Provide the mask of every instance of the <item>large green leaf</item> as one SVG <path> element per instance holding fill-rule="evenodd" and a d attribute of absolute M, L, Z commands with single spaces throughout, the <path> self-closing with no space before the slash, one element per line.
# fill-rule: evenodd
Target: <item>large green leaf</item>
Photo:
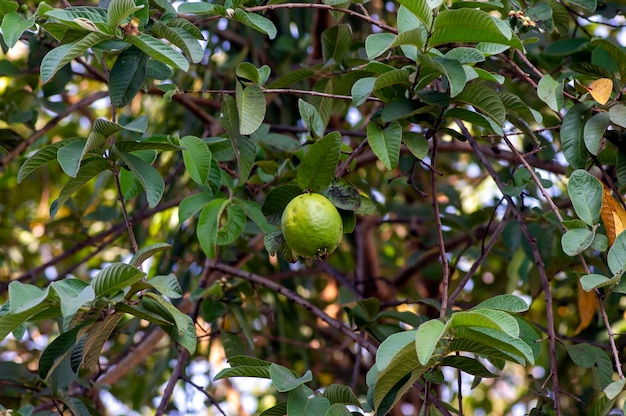
<path fill-rule="evenodd" d="M 448 366 L 453 367 L 472 375 L 483 378 L 490 378 L 497 377 L 497 375 L 488 370 L 481 362 L 473 358 L 462 356 L 448 356 L 443 359 L 441 366 Z"/>
<path fill-rule="evenodd" d="M 43 82 L 47 82 L 64 66 L 77 57 L 83 54 L 90 48 L 105 40 L 111 38 L 111 36 L 100 32 L 90 32 L 80 40 L 70 43 L 61 45 L 51 50 L 42 60 L 40 70 L 41 77 Z"/>
<path fill-rule="evenodd" d="M 563 104 L 563 83 L 555 80 L 548 74 L 545 74 L 539 81 L 537 87 L 537 93 L 538 97 L 550 107 L 553 111 L 558 112 Z"/>
<path fill-rule="evenodd" d="M 384 128 L 373 122 L 369 122 L 367 126 L 367 136 L 368 142 L 372 150 L 385 166 L 389 170 L 394 169 L 398 163 L 402 138 L 402 128 L 398 121 L 394 121 Z"/>
<path fill-rule="evenodd" d="M 533 352 L 529 345 L 520 339 L 507 334 L 499 330 L 489 328 L 471 327 L 456 327 L 454 333 L 454 338 L 459 339 L 465 338 L 473 341 L 481 343 L 486 346 L 498 349 L 505 353 L 508 353 L 521 358 L 530 364 L 534 364 L 535 360 Z"/>
<path fill-rule="evenodd" d="M 135 96 L 143 86 L 146 78 L 147 66 L 149 60 L 149 56 L 139 49 L 132 46 L 123 51 L 118 57 L 109 74 L 109 84 L 111 103 L 116 107 L 120 108 L 126 106 Z"/>
<path fill-rule="evenodd" d="M 102 270 L 97 274 L 91 282 L 91 284 L 97 297 L 100 298 L 112 295 L 121 290 L 132 285 L 142 279 L 146 274 L 134 266 L 124 263 L 113 263 Z"/>
<path fill-rule="evenodd" d="M 134 0 L 111 0 L 108 7 L 108 13 L 107 15 L 110 29 L 113 31 L 128 17 L 132 15 L 135 12 L 142 9 L 145 5 L 136 5 Z"/>
<path fill-rule="evenodd" d="M 607 261 L 609 268 L 614 275 L 622 275 L 626 270 L 626 233 L 622 232 L 616 236 L 616 238 L 607 255 Z"/>
<path fill-rule="evenodd" d="M 73 142 L 82 139 L 76 138 L 68 138 L 46 146 L 38 151 L 25 161 L 18 171 L 17 178 L 18 183 L 22 183 L 23 179 L 44 164 L 56 159 L 57 159 L 58 150 L 63 147 L 64 147 Z"/>
<path fill-rule="evenodd" d="M 422 55 L 419 59 L 422 65 L 433 68 L 445 75 L 445 76 L 449 83 L 450 93 L 450 97 L 457 97 L 463 90 L 467 81 L 466 73 L 459 61 L 455 59 L 450 59 L 443 57 L 430 58 L 428 55 Z"/>
<path fill-rule="evenodd" d="M 359 399 L 349 386 L 345 385 L 336 384 L 332 384 L 324 389 L 323 396 L 328 399 L 331 405 L 338 404 L 347 404 L 351 405 L 360 406 L 361 404 Z"/>
<path fill-rule="evenodd" d="M 174 274 L 171 273 L 167 275 L 158 275 L 151 278 L 146 282 L 163 295 L 173 299 L 177 299 L 183 296 L 182 290 L 177 278 Z"/>
<path fill-rule="evenodd" d="M 165 187 L 164 180 L 156 169 L 135 155 L 128 153 L 117 152 L 118 157 L 124 162 L 141 183 L 146 193 L 148 203 L 149 207 L 153 207 L 157 205 L 161 199 Z"/>
<path fill-rule="evenodd" d="M 404 331 L 393 334 L 388 337 L 380 344 L 376 354 L 376 359 L 375 364 L 379 372 L 384 371 L 393 361 L 396 355 L 409 344 L 414 344 L 415 342 L 417 330 L 412 330 L 408 331 Z"/>
<path fill-rule="evenodd" d="M 14 12 L 9 12 L 2 18 L 2 22 L 0 26 L 3 35 L 3 39 L 9 48 L 13 48 L 17 43 L 24 32 L 35 24 L 35 16 L 31 16 L 28 18 L 24 18 L 21 14 Z"/>
<path fill-rule="evenodd" d="M 571 168 L 576 169 L 583 169 L 588 156 L 583 136 L 584 126 L 589 107 L 585 104 L 577 104 L 571 107 L 563 119 L 562 125 L 560 133 L 562 150 L 565 157 Z"/>
<path fill-rule="evenodd" d="M 318 138 L 323 136 L 325 131 L 325 126 L 316 107 L 309 103 L 299 98 L 298 103 L 298 107 L 301 117 L 308 129 L 314 137 Z"/>
<path fill-rule="evenodd" d="M 404 7 L 412 12 L 422 23 L 427 29 L 430 29 L 433 21 L 433 11 L 425 0 L 399 0 L 400 4 Z"/>
<path fill-rule="evenodd" d="M 184 148 L 182 152 L 184 163 L 188 173 L 194 181 L 200 185 L 204 185 L 208 179 L 209 172 L 211 164 L 212 155 L 206 143 L 196 136 L 185 136 L 180 139 L 181 144 Z"/>
<path fill-rule="evenodd" d="M 71 317 L 77 313 L 81 307 L 88 305 L 95 299 L 95 293 L 91 285 L 79 279 L 67 278 L 51 283 L 50 285 L 58 295 L 60 302 L 60 307 L 62 316 L 67 319 Z"/>
<path fill-rule="evenodd" d="M 454 101 L 464 103 L 472 106 L 486 115 L 496 122 L 500 126 L 504 123 L 506 116 L 504 105 L 498 94 L 491 88 L 485 84 L 480 82 L 470 82 L 466 86 L 460 94 L 454 98 Z"/>
<path fill-rule="evenodd" d="M 305 190 L 320 191 L 330 184 L 335 176 L 335 170 L 339 161 L 341 146 L 341 136 L 339 132 L 332 132 L 310 146 L 302 161 L 297 171 L 297 182 L 299 187 Z"/>
<path fill-rule="evenodd" d="M 450 328 L 467 327 L 474 327 L 489 328 L 506 333 L 512 337 L 518 337 L 520 332 L 519 326 L 515 318 L 503 311 L 484 308 L 474 308 L 468 311 L 458 312 L 453 314 L 449 322 Z"/>
<path fill-rule="evenodd" d="M 61 334 L 48 345 L 41 355 L 39 361 L 39 367 L 38 369 L 39 375 L 42 379 L 46 379 L 49 372 L 52 368 L 55 362 L 58 359 L 68 353 L 70 353 L 76 342 L 76 337 L 80 327 L 76 327 L 71 330 Z"/>
<path fill-rule="evenodd" d="M 275 388 L 280 392 L 285 392 L 290 391 L 305 383 L 312 381 L 312 374 L 310 370 L 306 371 L 304 375 L 300 377 L 294 375 L 293 371 L 272 362 L 269 367 L 269 371 L 270 377 Z"/>
<path fill-rule="evenodd" d="M 75 178 L 79 170 L 86 143 L 80 140 L 69 143 L 65 146 L 58 149 L 57 155 L 57 159 L 63 171 L 70 177 Z"/>
<path fill-rule="evenodd" d="M 218 245 L 228 245 L 235 241 L 241 234 L 246 223 L 246 216 L 242 207 L 238 204 L 234 204 L 230 203 L 222 212 L 222 218 L 226 217 L 225 221 L 221 220 L 216 241 Z"/>
<path fill-rule="evenodd" d="M 188 56 L 193 63 L 199 63 L 204 57 L 204 50 L 194 35 L 190 33 L 182 27 L 171 27 L 163 23 L 156 21 L 153 26 L 152 31 L 155 36 L 166 39 L 179 48 Z"/>
<path fill-rule="evenodd" d="M 594 231 L 584 228 L 575 228 L 567 231 L 561 238 L 561 245 L 564 252 L 570 256 L 576 256 L 584 251 L 591 246 L 595 236 Z"/>
<path fill-rule="evenodd" d="M 419 363 L 423 366 L 427 366 L 431 359 L 436 348 L 447 329 L 447 324 L 437 319 L 433 319 L 424 323 L 418 327 L 415 336 L 415 347 Z"/>
<path fill-rule="evenodd" d="M 199 216 L 196 231 L 199 242 L 205 254 L 210 258 L 215 258 L 216 254 L 216 248 L 219 226 L 219 222 L 226 204 L 228 200 L 221 198 L 210 201 L 204 208 L 203 208 Z"/>
<path fill-rule="evenodd" d="M 244 24 L 258 31 L 267 35 L 271 39 L 276 38 L 277 30 L 275 26 L 272 21 L 264 17 L 254 13 L 247 12 L 239 8 L 237 8 L 231 18 Z"/>
<path fill-rule="evenodd" d="M 120 312 L 116 312 L 105 316 L 103 320 L 96 322 L 90 329 L 87 335 L 84 346 L 84 365 L 90 373 L 94 373 L 97 371 L 100 354 L 104 345 L 109 338 L 119 322 L 125 314 Z"/>
<path fill-rule="evenodd" d="M 168 45 L 149 35 L 144 33 L 134 36 L 127 36 L 125 39 L 152 58 L 165 64 L 184 71 L 188 71 L 189 68 L 189 64 L 182 54 L 181 54 Z"/>
<path fill-rule="evenodd" d="M 236 101 L 239 120 L 239 133 L 242 135 L 249 135 L 255 132 L 262 123 L 265 117 L 266 109 L 266 102 L 264 94 L 260 86 L 256 85 L 251 85 L 243 87 L 238 82 L 236 93 Z"/>
<path fill-rule="evenodd" d="M 167 243 L 156 243 L 142 248 L 134 254 L 129 263 L 130 264 L 138 268 L 140 268 L 144 261 L 158 253 L 165 250 L 171 248 L 171 245 Z"/>
<path fill-rule="evenodd" d="M 611 40 L 599 37 L 592 39 L 591 44 L 595 46 L 599 46 L 607 52 L 615 62 L 619 70 L 620 76 L 622 80 L 626 80 L 626 52 L 620 47 L 614 44 Z M 595 5 L 595 0 L 583 0 L 580 2 L 593 2 Z"/>
<path fill-rule="evenodd" d="M 435 46 L 448 43 L 473 43 L 484 42 L 508 45 L 523 50 L 523 45 L 514 33 L 505 25 L 499 25 L 494 18 L 484 11 L 475 9 L 464 8 L 455 10 L 444 10 L 440 11 L 434 21 L 433 33 L 429 42 L 431 46 Z"/>
<path fill-rule="evenodd" d="M 324 31 L 321 37 L 323 58 L 325 62 L 333 61 L 338 64 L 342 62 L 352 45 L 352 35 L 350 26 L 344 24 L 332 26 Z"/>
<path fill-rule="evenodd" d="M 603 193 L 603 188 L 601 183 L 592 175 L 582 169 L 578 169 L 572 173 L 568 182 L 567 189 L 575 211 L 579 218 L 592 228 L 598 223 L 602 207 Z"/>
<path fill-rule="evenodd" d="M 49 290 L 49 288 L 43 290 L 36 286 L 29 284 L 22 283 L 18 281 L 12 281 L 8 287 L 8 293 L 10 301 L 9 308 L 9 313 L 15 315 L 27 312 L 31 312 L 42 308 L 42 306 L 50 304 L 53 300 L 54 296 L 54 292 Z"/>

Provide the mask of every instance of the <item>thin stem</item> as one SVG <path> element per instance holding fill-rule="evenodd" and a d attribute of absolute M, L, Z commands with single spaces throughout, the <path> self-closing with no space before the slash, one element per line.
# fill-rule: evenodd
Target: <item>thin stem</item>
<path fill-rule="evenodd" d="M 449 266 L 443 233 L 443 229 L 438 201 L 437 181 L 436 172 L 436 161 L 438 146 L 438 138 L 434 135 L 432 139 L 431 158 L 431 164 L 433 168 L 431 171 L 431 183 L 432 203 L 434 211 L 434 216 L 437 233 L 437 238 L 442 268 L 442 300 L 440 312 L 440 317 L 444 317 L 446 315 L 448 302 L 448 295 L 450 280 L 450 273 Z"/>
<path fill-rule="evenodd" d="M 184 348 L 180 353 L 177 362 L 165 388 L 163 393 L 161 401 L 157 409 L 156 408 L 155 416 L 161 416 L 165 414 L 170 399 L 173 393 L 174 388 L 179 379 L 182 375 L 183 369 L 189 357 L 189 352 Z"/>
<path fill-rule="evenodd" d="M 463 416 L 463 406 L 462 385 L 462 373 L 458 368 L 457 370 L 457 383 L 458 393 L 457 397 L 458 401 L 458 414 L 459 416 Z M 456 355 L 460 357 L 460 354 L 457 350 Z"/>
<path fill-rule="evenodd" d="M 119 176 L 119 171 L 116 171 L 114 174 L 115 181 L 122 210 L 125 224 L 130 238 L 133 251 L 136 254 L 139 250 L 138 245 L 129 216 L 127 210 L 124 196 L 121 187 Z"/>
<path fill-rule="evenodd" d="M 596 295 L 598 300 L 599 308 L 600 313 L 604 322 L 606 328 L 611 349 L 613 356 L 615 367 L 618 375 L 620 379 L 624 379 L 624 375 L 622 369 L 621 362 L 619 356 L 619 352 L 615 343 L 614 335 L 611 328 L 610 322 L 605 309 L 603 300 L 601 295 L 596 290 Z"/>
<path fill-rule="evenodd" d="M 287 3 L 283 4 L 273 4 L 246 8 L 245 10 L 249 12 L 254 12 L 278 9 L 283 9 L 306 8 L 319 9 L 343 13 L 350 16 L 355 17 L 389 32 L 397 35 L 397 29 L 386 24 L 369 16 L 367 16 L 352 10 L 328 5 L 319 3 Z"/>
<path fill-rule="evenodd" d="M 306 90 L 287 88 L 262 88 L 262 91 L 266 94 L 298 94 L 328 98 L 352 101 L 354 96 L 348 95 L 342 95 Z M 236 91 L 231 89 L 210 89 L 208 90 L 185 90 L 184 93 L 207 94 L 229 94 L 231 95 L 236 93 Z M 376 97 L 368 97 L 367 101 L 379 102 L 383 102 L 382 100 Z"/>
<path fill-rule="evenodd" d="M 204 388 L 199 385 L 194 383 L 189 377 L 182 375 L 181 374 L 180 379 L 189 384 L 195 388 L 207 398 L 213 406 L 215 406 L 218 411 L 224 416 L 227 416 L 225 412 L 220 408 L 219 404 Z"/>

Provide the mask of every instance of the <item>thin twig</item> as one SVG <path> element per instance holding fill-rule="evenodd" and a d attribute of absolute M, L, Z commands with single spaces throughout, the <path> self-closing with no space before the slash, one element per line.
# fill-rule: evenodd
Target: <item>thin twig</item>
<path fill-rule="evenodd" d="M 156 408 L 155 416 L 161 416 L 165 414 L 170 399 L 173 393 L 174 388 L 176 384 L 181 377 L 183 373 L 183 369 L 186 364 L 189 357 L 189 353 L 188 350 L 183 348 L 179 355 L 177 362 L 162 395 L 162 398 L 157 409 Z"/>
<path fill-rule="evenodd" d="M 314 91 L 289 88 L 262 88 L 263 93 L 268 94 L 298 94 L 319 97 L 353 101 L 353 96 L 327 93 Z M 228 89 L 209 89 L 207 90 L 184 90 L 183 93 L 192 94 L 192 93 L 199 94 L 227 94 L 231 95 L 236 93 L 236 90 Z M 382 100 L 376 97 L 368 97 L 366 101 L 383 102 Z"/>
<path fill-rule="evenodd" d="M 216 407 L 219 412 L 224 416 L 227 416 L 225 412 L 220 408 L 219 404 L 206 390 L 206 389 L 199 385 L 193 382 L 190 378 L 183 375 L 182 374 L 179 378 L 188 384 L 192 386 L 201 393 L 209 400 L 212 405 Z"/>
<path fill-rule="evenodd" d="M 431 172 L 431 183 L 432 203 L 434 211 L 435 227 L 436 227 L 438 244 L 441 261 L 442 271 L 442 300 L 440 312 L 440 317 L 444 317 L 446 315 L 448 302 L 448 293 L 450 281 L 450 273 L 449 266 L 443 233 L 443 229 L 439 207 L 438 198 L 437 181 L 437 177 L 435 173 L 436 169 L 436 162 L 438 146 L 438 138 L 434 134 L 432 138 L 431 157 L 431 164 L 433 168 Z"/>
<path fill-rule="evenodd" d="M 363 338 L 341 322 L 333 318 L 307 300 L 283 286 L 272 281 L 262 276 L 246 271 L 218 262 L 213 265 L 214 270 L 215 269 L 231 275 L 237 276 L 269 289 L 286 297 L 291 301 L 303 307 L 325 322 L 331 327 L 345 335 L 358 345 L 368 350 L 372 355 L 376 355 L 377 347 L 369 341 Z"/>
<path fill-rule="evenodd" d="M 138 245 L 133 229 L 128 213 L 126 206 L 126 202 L 121 187 L 119 176 L 119 171 L 114 171 L 114 178 L 116 186 L 118 193 L 118 197 L 122 210 L 124 220 L 131 242 L 133 253 L 138 253 L 139 249 Z"/>

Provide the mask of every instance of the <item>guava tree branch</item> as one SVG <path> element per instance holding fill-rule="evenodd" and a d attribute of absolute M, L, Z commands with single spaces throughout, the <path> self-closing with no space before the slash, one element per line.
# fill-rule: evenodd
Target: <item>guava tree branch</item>
<path fill-rule="evenodd" d="M 512 214 L 517 221 L 525 237 L 533 256 L 534 261 L 540 276 L 546 304 L 547 326 L 549 346 L 551 376 L 554 399 L 554 408 L 557 416 L 561 415 L 560 395 L 556 351 L 556 337 L 554 320 L 554 316 L 550 283 L 546 273 L 545 265 L 536 244 L 536 240 L 527 225 L 522 214 L 511 197 L 504 192 L 505 186 L 486 156 L 482 153 L 481 148 L 462 122 L 457 120 L 457 124 L 470 145 L 471 145 L 480 162 L 490 175 L 503 195 L 512 210 Z"/>
<path fill-rule="evenodd" d="M 36 131 L 28 138 L 20 143 L 0 161 L 0 168 L 6 166 L 15 158 L 26 150 L 29 146 L 42 137 L 49 131 L 61 122 L 65 118 L 69 116 L 74 112 L 89 105 L 98 100 L 108 96 L 108 91 L 100 91 L 84 98 L 76 103 L 69 106 L 61 113 L 54 117 L 49 121 L 40 129 Z"/>
<path fill-rule="evenodd" d="M 349 338 L 358 345 L 368 350 L 372 355 L 376 355 L 377 347 L 368 340 L 363 338 L 341 322 L 331 317 L 322 310 L 294 292 L 279 284 L 272 281 L 265 277 L 218 262 L 211 266 L 216 270 L 245 279 L 251 282 L 267 288 L 286 297 L 291 301 L 303 307 L 320 319 L 336 330 Z"/>

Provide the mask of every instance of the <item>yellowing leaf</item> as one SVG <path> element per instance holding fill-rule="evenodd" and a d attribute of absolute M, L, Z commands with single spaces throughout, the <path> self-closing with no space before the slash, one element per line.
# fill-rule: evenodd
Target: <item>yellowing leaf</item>
<path fill-rule="evenodd" d="M 584 290 L 579 282 L 577 286 L 578 288 L 578 294 L 577 299 L 580 322 L 575 331 L 575 335 L 577 335 L 589 326 L 594 318 L 598 308 L 598 302 L 595 290 L 592 290 L 588 292 Z"/>
<path fill-rule="evenodd" d="M 610 97 L 612 91 L 613 85 L 613 80 L 606 78 L 601 78 L 591 82 L 588 87 L 585 87 L 593 98 L 596 101 L 600 104 L 603 105 L 607 103 Z"/>
<path fill-rule="evenodd" d="M 601 217 L 604 224 L 609 242 L 610 246 L 614 244 L 615 239 L 626 227 L 626 211 L 612 196 L 609 190 L 604 186 L 603 193 L 603 200 L 601 213 Z"/>

